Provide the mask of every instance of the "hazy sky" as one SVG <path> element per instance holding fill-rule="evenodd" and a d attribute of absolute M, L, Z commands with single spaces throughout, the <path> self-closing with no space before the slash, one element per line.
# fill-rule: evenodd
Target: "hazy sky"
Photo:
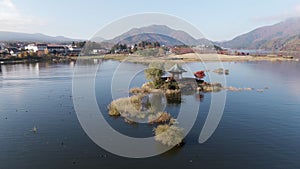
<path fill-rule="evenodd" d="M 48 35 L 65 36 L 75 38 L 90 38 L 100 29 L 109 23 L 125 16 L 146 12 L 159 12 L 173 15 L 185 20 L 193 25 L 200 30 L 205 37 L 212 40 L 228 40 L 261 26 L 273 24 L 290 17 L 300 16 L 300 0 L 263 0 L 259 1 L 249 0 L 211 0 L 207 1 L 197 0 L 153 0 L 149 1 L 135 0 L 127 0 L 125 1 L 119 0 L 55 0 L 0 0 L 0 31 L 14 31 L 34 33 L 43 33 Z"/>

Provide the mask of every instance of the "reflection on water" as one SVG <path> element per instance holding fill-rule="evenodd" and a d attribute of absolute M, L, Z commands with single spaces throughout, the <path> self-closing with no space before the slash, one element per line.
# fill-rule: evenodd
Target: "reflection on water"
<path fill-rule="evenodd" d="M 195 95 L 197 96 L 195 96 L 198 101 L 203 102 L 204 98 L 204 94 L 203 94 L 199 92 L 199 93 Z"/>
<path fill-rule="evenodd" d="M 10 77 L 8 78 L 15 77 L 38 77 L 39 73 L 40 63 L 36 63 L 32 64 L 31 63 L 29 64 L 23 64 L 7 65 L 3 65 L 2 76 L 3 77 L 5 78 Z M 20 71 L 21 70 L 23 71 Z"/>
<path fill-rule="evenodd" d="M 198 144 L 198 137 L 205 121 L 211 100 L 211 93 L 196 93 L 182 96 L 183 102 L 195 101 L 200 102 L 200 108 L 196 123 L 192 130 L 185 139 L 185 145 L 179 149 L 174 149 L 160 156 L 147 159 L 128 159 L 115 156 L 101 149 L 90 140 L 84 132 L 79 124 L 74 111 L 72 100 L 72 79 L 74 63 L 66 64 L 57 64 L 41 63 L 31 64 L 1 65 L 0 84 L 0 168 L 6 169 L 11 168 L 124 168 L 141 165 L 145 168 L 163 167 L 184 168 L 300 168 L 300 146 L 300 116 L 299 112 L 300 108 L 299 72 L 300 66 L 299 62 L 254 62 L 232 63 L 224 63 L 224 67 L 230 70 L 230 74 L 227 78 L 227 85 L 243 88 L 248 87 L 259 89 L 264 89 L 263 92 L 252 91 L 228 92 L 224 114 L 220 124 L 213 136 L 204 144 Z M 107 115 L 107 106 L 112 100 L 110 89 L 110 83 L 115 69 L 120 62 L 110 61 L 87 60 L 85 64 L 99 64 L 100 73 L 95 81 L 97 88 L 97 96 L 99 107 L 106 119 L 115 129 L 130 136 L 145 137 L 152 136 L 152 126 L 145 124 L 127 125 L 121 118 L 115 119 Z M 129 71 L 122 71 L 122 78 L 130 77 L 133 70 L 142 68 L 147 66 L 129 63 L 124 65 Z M 131 82 L 130 87 L 138 87 L 146 80 L 143 73 L 139 73 Z M 181 106 L 165 104 L 165 110 L 176 116 Z M 184 65 L 193 71 L 205 69 L 201 63 L 191 63 Z M 35 125 L 38 131 L 35 135 L 31 130 Z M 126 93 L 121 93 L 117 96 L 123 97 Z M 153 102 L 158 101 L 152 96 Z M 205 80 L 209 80 L 207 76 Z"/>

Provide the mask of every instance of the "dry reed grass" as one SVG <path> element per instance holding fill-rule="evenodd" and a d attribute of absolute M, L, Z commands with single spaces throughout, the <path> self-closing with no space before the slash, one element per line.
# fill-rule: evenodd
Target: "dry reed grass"
<path fill-rule="evenodd" d="M 155 128 L 154 130 L 155 136 L 155 140 L 160 142 L 165 145 L 170 146 L 177 146 L 181 144 L 183 140 L 183 129 L 173 125 L 160 125 Z"/>

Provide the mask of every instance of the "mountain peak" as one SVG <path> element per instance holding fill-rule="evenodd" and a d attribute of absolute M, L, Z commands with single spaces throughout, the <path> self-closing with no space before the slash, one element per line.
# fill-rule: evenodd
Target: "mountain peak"
<path fill-rule="evenodd" d="M 162 45 L 168 46 L 183 45 L 185 44 L 182 42 L 169 36 L 164 35 L 155 33 L 141 33 L 143 34 L 139 34 L 128 37 L 118 42 L 118 43 L 123 44 L 133 45 L 143 41 L 152 42 L 158 42 Z"/>
<path fill-rule="evenodd" d="M 151 38 L 152 42 L 156 37 L 158 42 L 160 42 L 160 40 L 165 39 L 171 40 L 173 41 L 168 44 L 178 44 L 179 41 L 181 43 L 179 44 L 192 45 L 199 45 L 199 41 L 197 40 L 187 33 L 181 30 L 176 30 L 169 27 L 165 25 L 159 25 L 153 24 L 155 25 L 151 25 L 138 28 L 134 28 L 123 34 L 114 38 L 114 39 L 108 41 L 116 44 L 117 43 L 122 43 L 126 42 L 131 44 L 134 43 L 138 43 L 143 40 L 147 39 L 148 35 L 148 39 L 151 33 Z M 136 39 L 132 37 L 137 36 Z M 154 34 L 158 35 L 156 36 L 152 35 Z M 146 36 L 146 37 L 142 37 L 145 36 Z M 130 39 L 131 41 L 128 40 Z"/>

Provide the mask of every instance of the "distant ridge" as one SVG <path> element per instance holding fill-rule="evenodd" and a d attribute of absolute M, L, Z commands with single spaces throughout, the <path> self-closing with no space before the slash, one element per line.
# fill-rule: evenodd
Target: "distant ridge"
<path fill-rule="evenodd" d="M 284 21 L 270 26 L 266 26 L 258 28 L 248 33 L 239 36 L 229 41 L 219 43 L 221 46 L 229 48 L 240 49 L 256 49 L 279 50 L 289 50 L 289 46 L 295 48 L 296 43 L 300 42 L 299 40 L 300 30 L 300 18 L 291 18 Z"/>
<path fill-rule="evenodd" d="M 78 39 L 73 39 L 62 36 L 57 36 L 55 37 L 46 35 L 39 33 L 30 34 L 30 33 L 9 32 L 6 31 L 0 31 L 0 41 L 18 41 L 35 42 L 65 42 L 78 41 Z"/>
<path fill-rule="evenodd" d="M 95 37 L 91 39 L 91 41 L 100 42 L 109 46 L 118 43 L 125 43 L 132 44 L 147 40 L 160 42 L 161 44 L 170 45 L 184 44 L 190 46 L 205 45 L 209 46 L 215 44 L 222 47 L 236 49 L 262 49 L 267 50 L 300 51 L 300 17 L 296 18 L 291 18 L 276 24 L 269 26 L 264 26 L 239 36 L 229 41 L 219 42 L 213 42 L 204 38 L 200 39 L 196 39 L 187 33 L 181 30 L 175 30 L 165 25 L 154 25 L 138 28 L 134 28 L 125 33 L 110 40 L 106 40 L 101 37 Z M 50 36 L 39 33 L 30 34 L 30 33 L 9 32 L 5 31 L 0 31 L 0 42 L 11 41 L 41 42 L 62 42 L 83 41 L 76 39 L 69 38 L 62 36 Z"/>

